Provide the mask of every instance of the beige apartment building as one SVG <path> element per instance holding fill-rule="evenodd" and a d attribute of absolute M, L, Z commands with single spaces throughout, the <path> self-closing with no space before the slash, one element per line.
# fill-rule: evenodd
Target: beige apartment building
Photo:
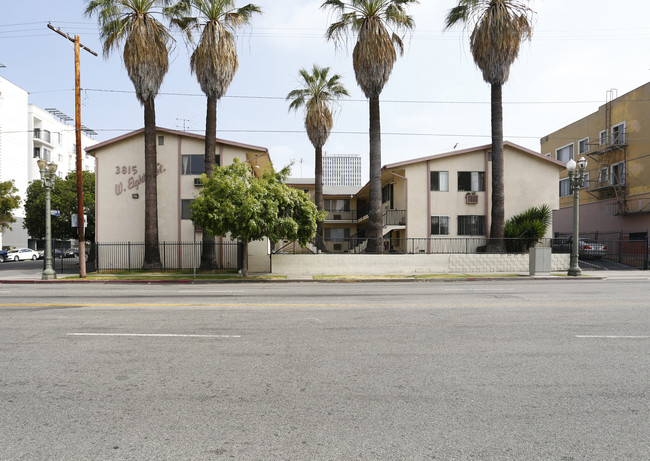
<path fill-rule="evenodd" d="M 584 156 L 588 162 L 584 189 L 579 192 L 580 204 L 580 233 L 615 233 L 621 235 L 621 239 L 644 239 L 650 227 L 650 82 L 632 91 L 617 97 L 615 90 L 608 91 L 606 103 L 599 107 L 598 111 L 558 130 L 541 139 L 541 153 L 564 164 L 572 158 L 576 160 Z M 573 225 L 573 201 L 567 172 L 565 168 L 561 173 L 559 181 L 559 195 L 560 207 L 554 214 L 554 232 L 561 234 L 572 232 Z"/>
<path fill-rule="evenodd" d="M 491 203 L 491 144 L 385 165 L 382 170 L 382 192 L 385 250 L 391 252 L 428 253 L 439 251 L 440 247 L 432 248 L 432 240 L 448 239 L 448 251 L 454 243 L 467 245 L 467 237 L 476 237 L 474 246 L 481 245 L 481 237 L 489 238 Z M 557 180 L 565 164 L 512 143 L 504 142 L 505 177 L 505 213 L 507 219 L 532 207 L 546 204 L 552 209 L 558 209 Z M 354 238 L 363 239 L 368 220 L 369 184 L 359 188 L 324 187 L 325 210 L 329 212 L 323 225 L 325 245 L 331 252 L 362 252 Z M 313 196 L 314 179 L 302 180 L 289 180 L 289 185 L 307 191 Z"/>
<path fill-rule="evenodd" d="M 144 130 L 140 129 L 87 148 L 86 151 L 96 158 L 96 241 L 100 243 L 119 242 L 144 242 L 144 212 L 145 208 L 144 177 Z M 204 170 L 204 136 L 157 127 L 157 140 L 158 174 L 157 178 L 158 202 L 159 241 L 173 243 L 201 241 L 201 229 L 196 229 L 190 219 L 190 203 L 198 194 L 202 186 L 200 176 Z M 268 151 L 263 147 L 249 145 L 217 138 L 216 165 L 230 165 L 235 158 L 251 163 L 255 176 L 261 176 L 267 167 L 272 167 Z M 268 241 L 251 242 L 249 249 L 249 259 L 254 262 L 256 253 L 264 254 L 264 260 L 268 259 Z M 167 267 L 178 265 L 178 255 L 172 253 Z M 133 261 L 134 267 L 138 267 L 138 261 Z M 182 267 L 189 267 L 185 260 Z M 254 264 L 250 269 L 255 270 Z"/>

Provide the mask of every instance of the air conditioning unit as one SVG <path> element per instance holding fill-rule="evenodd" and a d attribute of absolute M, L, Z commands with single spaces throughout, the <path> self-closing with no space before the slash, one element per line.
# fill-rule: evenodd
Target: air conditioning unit
<path fill-rule="evenodd" d="M 342 219 L 342 215 L 340 214 L 334 214 L 333 216 L 333 220 L 340 220 Z"/>
<path fill-rule="evenodd" d="M 194 185 L 197 186 L 201 186 L 202 188 L 203 184 L 201 178 L 194 178 Z"/>
<path fill-rule="evenodd" d="M 467 194 L 466 197 L 466 204 L 478 204 L 478 195 L 476 194 Z"/>
<path fill-rule="evenodd" d="M 334 244 L 333 245 L 333 251 L 341 251 L 342 249 L 342 244 L 340 243 L 336 243 Z"/>

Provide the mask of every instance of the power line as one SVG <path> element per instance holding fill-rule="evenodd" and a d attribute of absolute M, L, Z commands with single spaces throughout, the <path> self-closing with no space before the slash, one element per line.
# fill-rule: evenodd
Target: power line
<path fill-rule="evenodd" d="M 381 100 L 381 103 L 421 104 L 477 104 L 490 105 L 491 101 L 455 101 L 433 100 L 387 100 Z M 557 104 L 603 104 L 604 100 L 582 100 L 580 101 L 504 101 L 503 104 L 522 105 Z M 276 96 L 242 95 L 226 95 L 221 98 L 228 99 L 250 99 L 271 100 L 286 101 L 286 97 Z M 90 92 L 132 94 L 136 93 L 132 90 L 125 90 L 90 88 L 85 88 L 84 91 Z M 160 92 L 159 92 L 158 95 L 167 96 L 198 97 L 206 97 L 203 93 Z M 367 103 L 368 99 L 348 99 L 341 102 L 358 102 Z M 649 100 L 642 100 L 637 99 L 629 101 L 623 100 L 616 102 L 640 102 Z M 72 91 L 60 89 L 58 90 L 49 90 L 53 92 Z M 34 93 L 46 93 L 49 91 L 33 92 Z"/>

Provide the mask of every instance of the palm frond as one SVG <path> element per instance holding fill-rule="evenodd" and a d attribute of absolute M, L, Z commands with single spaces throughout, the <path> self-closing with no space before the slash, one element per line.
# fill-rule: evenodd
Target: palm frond
<path fill-rule="evenodd" d="M 330 68 L 318 66 L 314 64 L 310 72 L 304 68 L 298 70 L 301 78 L 301 88 L 293 90 L 287 95 L 286 100 L 290 101 L 289 111 L 305 107 L 305 127 L 309 138 L 315 148 L 322 147 L 325 143 L 333 126 L 332 106 L 345 96 L 349 95 L 347 91 L 341 82 L 341 76 L 337 74 L 329 76 Z"/>
<path fill-rule="evenodd" d="M 326 32 L 326 38 L 335 42 L 338 47 L 347 42 L 349 34 L 356 34 L 357 39 L 353 52 L 353 64 L 358 84 L 368 98 L 379 95 L 389 78 L 398 52 L 403 55 L 404 47 L 400 32 L 409 31 L 415 27 L 413 18 L 407 14 L 407 7 L 413 4 L 419 3 L 418 0 L 349 0 L 345 2 L 341 0 L 327 0 L 320 7 L 332 9 L 338 19 L 330 25 Z"/>
<path fill-rule="evenodd" d="M 532 11 L 526 4 L 519 0 L 459 0 L 458 5 L 450 10 L 446 18 L 446 29 L 460 23 L 465 27 L 472 29 L 470 36 L 470 49 L 477 65 L 482 71 L 484 80 L 491 84 L 502 84 L 506 82 L 509 76 L 510 67 L 517 58 L 522 40 L 530 40 L 532 35 Z"/>

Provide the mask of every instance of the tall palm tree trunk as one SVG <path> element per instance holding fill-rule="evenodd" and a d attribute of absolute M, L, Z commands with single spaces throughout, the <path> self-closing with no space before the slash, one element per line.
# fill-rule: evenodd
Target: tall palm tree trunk
<path fill-rule="evenodd" d="M 145 148 L 145 252 L 143 265 L 143 269 L 158 269 L 162 268 L 160 256 L 158 237 L 157 188 L 157 159 L 156 136 L 155 107 L 154 98 L 151 98 L 144 103 L 144 122 L 145 126 L 144 130 Z"/>
<path fill-rule="evenodd" d="M 322 146 L 315 146 L 315 203 L 319 211 L 324 210 L 323 189 L 323 171 L 322 167 L 323 163 L 322 158 Z M 317 224 L 317 240 L 319 248 L 323 239 L 323 225 L 321 220 Z"/>
<path fill-rule="evenodd" d="M 492 141 L 492 202 L 491 215 L 490 238 L 489 246 L 494 251 L 504 251 L 505 218 L 504 181 L 503 127 L 502 88 L 502 84 L 491 84 L 491 119 Z"/>
<path fill-rule="evenodd" d="M 210 176 L 214 168 L 216 152 L 216 136 L 217 114 L 217 97 L 208 95 L 207 100 L 206 127 L 205 143 L 204 162 L 204 171 L 207 176 Z M 217 268 L 215 242 L 215 236 L 211 235 L 204 229 L 202 236 L 202 250 L 200 268 L 202 270 L 212 270 Z"/>
<path fill-rule="evenodd" d="M 379 95 L 369 98 L 369 170 L 370 198 L 369 209 L 368 242 L 367 251 L 370 253 L 381 253 L 383 248 L 382 241 L 382 233 L 383 225 L 381 209 L 382 202 L 381 183 L 381 137 L 380 110 Z"/>

